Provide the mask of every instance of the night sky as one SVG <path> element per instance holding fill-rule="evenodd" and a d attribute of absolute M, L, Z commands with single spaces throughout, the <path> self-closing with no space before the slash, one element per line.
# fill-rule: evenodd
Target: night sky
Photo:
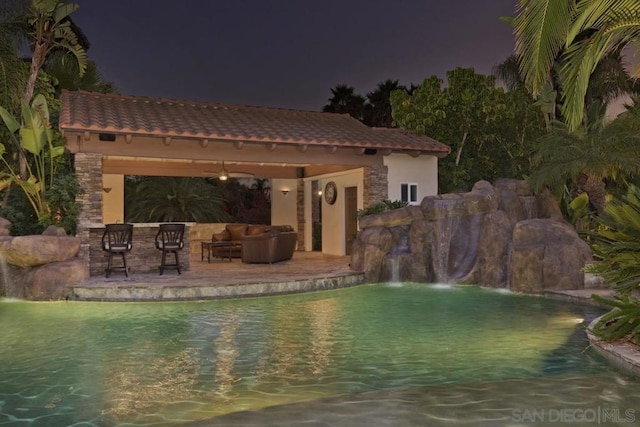
<path fill-rule="evenodd" d="M 90 40 L 89 58 L 96 62 L 105 79 L 114 83 L 120 93 L 177 99 L 313 110 L 320 110 L 332 95 L 330 89 L 339 84 L 354 86 L 357 93 L 365 95 L 386 79 L 397 79 L 403 85 L 418 84 L 433 73 L 444 78 L 447 71 L 459 66 L 475 68 L 477 72 L 489 74 L 495 65 L 505 60 L 513 51 L 512 30 L 499 20 L 499 16 L 512 15 L 517 0 L 170 0 L 75 0 L 81 8 L 71 16 Z"/>

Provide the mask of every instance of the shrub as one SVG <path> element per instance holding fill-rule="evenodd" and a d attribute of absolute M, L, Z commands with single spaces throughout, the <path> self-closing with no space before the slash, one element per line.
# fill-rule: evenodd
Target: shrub
<path fill-rule="evenodd" d="M 599 320 L 593 328 L 593 332 L 600 337 L 608 341 L 613 341 L 628 337 L 638 340 L 640 336 L 640 301 L 637 297 L 637 293 L 640 289 L 640 188 L 630 184 L 626 196 L 621 200 L 613 200 L 605 207 L 605 214 L 595 218 L 600 227 L 596 231 L 589 234 L 593 242 L 592 247 L 594 254 L 601 261 L 587 267 L 586 271 L 601 275 L 605 280 L 616 292 L 616 299 L 609 299 L 593 296 L 598 301 L 614 308 Z"/>
<path fill-rule="evenodd" d="M 408 202 L 398 200 L 394 201 L 387 200 L 383 200 L 383 201 L 361 210 L 358 210 L 357 214 L 358 218 L 368 215 L 381 213 L 387 211 L 398 209 L 408 206 Z"/>

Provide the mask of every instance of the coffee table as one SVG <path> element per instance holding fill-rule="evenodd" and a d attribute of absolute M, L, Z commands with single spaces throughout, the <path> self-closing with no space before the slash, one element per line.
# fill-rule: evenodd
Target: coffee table
<path fill-rule="evenodd" d="M 206 249 L 207 255 L 207 259 L 210 264 L 211 260 L 211 253 L 213 248 L 228 248 L 228 259 L 230 263 L 232 260 L 232 249 L 234 246 L 234 242 L 230 242 L 220 241 L 216 242 L 206 241 L 202 241 L 201 244 L 201 261 L 205 260 L 204 259 L 204 253 Z M 224 258 L 221 255 L 220 258 Z"/>

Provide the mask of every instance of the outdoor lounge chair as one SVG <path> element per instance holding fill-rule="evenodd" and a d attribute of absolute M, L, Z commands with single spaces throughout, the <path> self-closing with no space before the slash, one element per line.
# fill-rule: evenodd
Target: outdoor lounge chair
<path fill-rule="evenodd" d="M 105 269 L 106 277 L 108 278 L 113 269 L 123 269 L 127 278 L 128 276 L 128 270 L 126 260 L 126 253 L 132 249 L 132 240 L 133 224 L 106 224 L 104 233 L 102 239 L 102 249 L 108 253 L 108 259 L 107 268 Z M 112 262 L 114 255 L 120 255 L 122 259 L 122 267 L 113 267 Z"/>
<path fill-rule="evenodd" d="M 179 251 L 183 249 L 184 245 L 183 236 L 184 238 L 185 224 L 170 223 L 172 224 L 160 224 L 158 233 L 155 238 L 155 247 L 162 251 L 161 264 L 159 268 L 161 276 L 165 268 L 175 268 L 179 274 L 181 274 L 179 258 Z M 175 259 L 175 263 L 168 264 L 166 258 L 168 253 L 174 254 Z"/>

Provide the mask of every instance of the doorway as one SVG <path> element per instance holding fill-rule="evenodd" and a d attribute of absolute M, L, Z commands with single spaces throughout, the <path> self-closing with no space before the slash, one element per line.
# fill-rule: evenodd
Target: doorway
<path fill-rule="evenodd" d="M 357 187 L 345 187 L 345 254 L 350 255 L 355 238 L 358 230 L 357 227 L 357 198 L 358 196 Z"/>

